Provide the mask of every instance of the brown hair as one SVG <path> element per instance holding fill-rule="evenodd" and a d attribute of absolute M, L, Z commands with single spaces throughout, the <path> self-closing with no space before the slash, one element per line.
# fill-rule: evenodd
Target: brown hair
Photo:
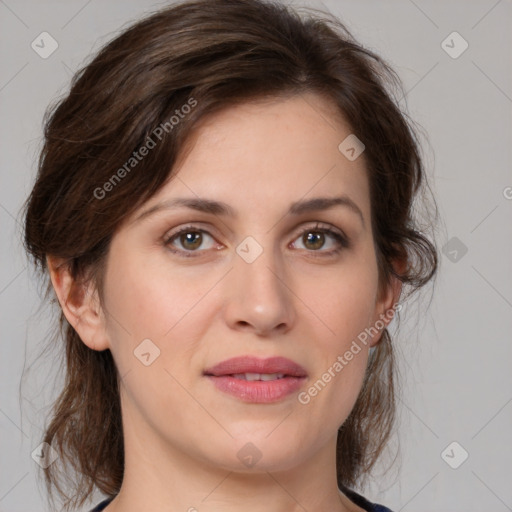
<path fill-rule="evenodd" d="M 372 225 L 381 285 L 395 275 L 415 293 L 436 274 L 438 259 L 435 245 L 417 229 L 412 200 L 426 183 L 418 136 L 393 94 L 402 88 L 396 73 L 379 56 L 359 45 L 340 21 L 328 14 L 312 10 L 306 17 L 276 2 L 256 0 L 196 0 L 168 7 L 134 24 L 108 44 L 74 76 L 69 93 L 47 112 L 37 179 L 25 206 L 24 244 L 44 278 L 48 280 L 47 255 L 62 258 L 79 284 L 92 279 L 101 296 L 103 263 L 112 237 L 123 220 L 165 184 L 191 133 L 207 115 L 251 99 L 315 92 L 329 99 L 366 147 L 364 154 L 370 186 Z M 59 453 L 59 459 L 43 471 L 50 496 L 53 487 L 74 506 L 82 506 L 95 487 L 110 497 L 119 492 L 124 472 L 124 451 L 117 371 L 110 350 L 94 351 L 86 347 L 60 310 L 60 325 L 65 346 L 66 370 L 64 388 L 56 402 L 43 439 Z M 363 387 L 351 414 L 339 430 L 337 449 L 337 477 L 341 490 L 355 485 L 373 466 L 392 432 L 395 410 L 394 354 L 390 335 L 386 329 L 370 359 Z M 134 161 L 134 152 L 152 139 L 156 144 L 143 159 Z M 77 474 L 69 478 L 70 495 L 63 484 L 65 463 Z M 397 260 L 408 263 L 400 274 L 393 265 Z M 52 292 L 52 284 L 47 280 L 47 298 Z"/>

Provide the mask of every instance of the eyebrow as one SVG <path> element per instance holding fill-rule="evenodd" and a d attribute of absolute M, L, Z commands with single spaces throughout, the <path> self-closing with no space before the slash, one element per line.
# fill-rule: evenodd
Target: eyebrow
<path fill-rule="evenodd" d="M 159 211 L 179 208 L 184 207 L 194 210 L 215 215 L 237 217 L 237 212 L 229 205 L 223 202 L 201 198 L 173 198 L 156 204 L 143 212 L 133 222 L 137 223 Z M 291 204 L 287 214 L 294 215 L 299 215 L 332 209 L 337 206 L 343 207 L 357 215 L 365 227 L 365 221 L 361 210 L 354 201 L 347 196 L 339 196 L 337 197 L 321 197 L 298 201 Z"/>

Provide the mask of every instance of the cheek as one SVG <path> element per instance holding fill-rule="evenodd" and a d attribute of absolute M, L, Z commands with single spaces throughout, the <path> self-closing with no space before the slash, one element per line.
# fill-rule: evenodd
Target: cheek
<path fill-rule="evenodd" d="M 160 338 L 172 327 L 176 311 L 186 299 L 187 289 L 170 275 L 166 276 L 164 265 L 151 264 L 142 254 L 130 253 L 122 245 L 112 249 L 110 255 L 111 259 L 106 277 L 105 289 L 107 290 L 106 301 L 107 308 L 119 323 L 123 323 L 125 328 L 135 337 L 152 337 Z"/>
<path fill-rule="evenodd" d="M 108 330 L 114 359 L 123 383 L 121 387 L 125 399 L 124 403 L 129 403 L 146 418 L 155 418 L 155 411 L 167 422 L 168 414 L 161 409 L 163 403 L 171 410 L 181 410 L 192 407 L 190 397 L 179 384 L 187 385 L 187 379 L 191 379 L 191 363 L 201 338 L 203 329 L 205 312 L 202 299 L 212 284 L 197 278 L 191 287 L 189 278 L 181 272 L 166 273 L 164 263 L 149 265 L 136 255 L 131 258 L 111 258 L 117 263 L 110 266 L 105 279 L 105 299 L 108 312 Z M 186 427 L 179 418 L 172 421 L 176 428 Z"/>
<path fill-rule="evenodd" d="M 107 274 L 106 283 L 106 308 L 113 318 L 109 326 L 118 334 L 121 327 L 124 332 L 124 338 L 129 332 L 134 341 L 140 338 L 160 338 L 172 326 L 173 318 L 172 314 L 178 302 L 178 292 L 173 297 L 172 290 L 161 276 L 157 275 L 156 271 L 147 268 L 134 261 L 118 259 Z"/>
<path fill-rule="evenodd" d="M 204 276 L 196 270 L 170 272 L 164 257 L 150 261 L 141 255 L 124 252 L 121 246 L 111 252 L 112 262 L 107 271 L 105 282 L 105 298 L 107 313 L 107 325 L 113 353 L 117 363 L 126 369 L 131 366 L 134 360 L 134 352 L 144 340 L 150 339 L 161 351 L 159 364 L 171 363 L 168 348 L 172 345 L 173 359 L 181 352 L 193 352 L 196 342 L 201 338 L 201 329 L 207 324 L 203 301 L 209 290 L 213 286 L 212 275 Z"/>
<path fill-rule="evenodd" d="M 370 339 L 367 333 L 374 312 L 377 289 L 377 269 L 370 259 L 361 258 L 352 260 L 351 265 L 340 266 L 339 272 L 333 272 L 330 279 L 317 277 L 314 288 L 310 286 L 309 290 L 314 289 L 316 293 L 307 295 L 310 300 L 308 304 L 321 320 L 323 325 L 321 330 L 314 329 L 314 344 L 310 350 L 315 353 L 316 362 L 314 373 L 304 394 L 299 398 L 313 416 L 320 416 L 329 423 L 341 425 L 351 411 L 361 389 L 367 365 Z M 306 293 L 305 287 L 301 293 Z M 314 283 L 308 280 L 310 285 Z"/>
<path fill-rule="evenodd" d="M 308 305 L 313 313 L 323 321 L 322 336 L 330 352 L 343 350 L 346 345 L 350 346 L 351 342 L 368 327 L 375 313 L 375 307 L 378 287 L 376 264 L 372 264 L 371 260 L 362 260 L 362 263 L 340 265 L 339 271 L 333 272 L 329 275 L 313 278 L 308 281 L 301 292 L 303 296 L 308 297 Z"/>

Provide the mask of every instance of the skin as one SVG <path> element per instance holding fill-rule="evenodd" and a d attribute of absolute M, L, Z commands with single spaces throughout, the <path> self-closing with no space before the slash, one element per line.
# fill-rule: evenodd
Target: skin
<path fill-rule="evenodd" d="M 52 281 L 65 315 L 86 345 L 95 350 L 111 350 L 121 377 L 121 396 L 126 462 L 124 484 L 106 512 L 168 511 L 228 512 L 243 509 L 248 512 L 333 511 L 362 511 L 336 488 L 335 451 L 337 431 L 351 411 L 361 388 L 370 347 L 380 341 L 379 333 L 306 405 L 300 404 L 295 393 L 274 404 L 249 404 L 219 391 L 201 374 L 206 368 L 231 357 L 248 354 L 260 357 L 285 356 L 302 365 L 309 375 L 302 392 L 319 379 L 365 328 L 372 326 L 399 300 L 400 283 L 395 280 L 379 291 L 376 255 L 370 224 L 371 207 L 364 155 L 350 162 L 337 148 L 352 130 L 325 99 L 312 94 L 248 103 L 230 108 L 207 119 L 191 139 L 191 150 L 177 163 L 177 176 L 123 223 L 112 239 L 106 266 L 103 308 L 93 287 L 77 292 L 68 271 L 56 268 L 57 260 L 48 258 Z M 225 202 L 237 212 L 236 217 L 200 212 L 184 207 L 161 210 L 136 221 L 142 212 L 162 201 L 179 197 L 206 198 Z M 362 217 L 343 206 L 297 215 L 285 214 L 293 201 L 343 195 L 348 196 L 362 212 Z M 264 250 L 254 262 L 248 264 L 235 250 L 248 235 L 254 238 Z M 147 367 L 133 355 L 142 340 L 150 338 L 161 354 Z M 333 236 L 318 234 L 317 223 L 345 233 L 351 244 L 336 254 L 326 255 L 339 246 Z M 236 455 L 250 441 L 262 456 L 255 466 L 247 468 Z M 166 246 L 166 235 L 191 223 L 192 242 L 176 237 Z M 195 253 L 187 258 L 171 252 L 169 248 Z M 308 232 L 319 235 L 320 240 L 307 241 Z M 193 235 L 203 234 L 202 244 Z"/>

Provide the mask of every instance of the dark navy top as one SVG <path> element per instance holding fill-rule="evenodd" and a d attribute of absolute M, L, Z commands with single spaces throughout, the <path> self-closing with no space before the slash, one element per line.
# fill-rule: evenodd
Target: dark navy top
<path fill-rule="evenodd" d="M 349 490 L 345 490 L 344 492 L 350 500 L 368 512 L 393 512 L 388 508 L 381 505 L 372 503 L 362 496 L 353 491 Z M 99 512 L 103 510 L 113 499 L 113 497 L 104 500 L 100 503 L 93 509 L 89 512 Z"/>

